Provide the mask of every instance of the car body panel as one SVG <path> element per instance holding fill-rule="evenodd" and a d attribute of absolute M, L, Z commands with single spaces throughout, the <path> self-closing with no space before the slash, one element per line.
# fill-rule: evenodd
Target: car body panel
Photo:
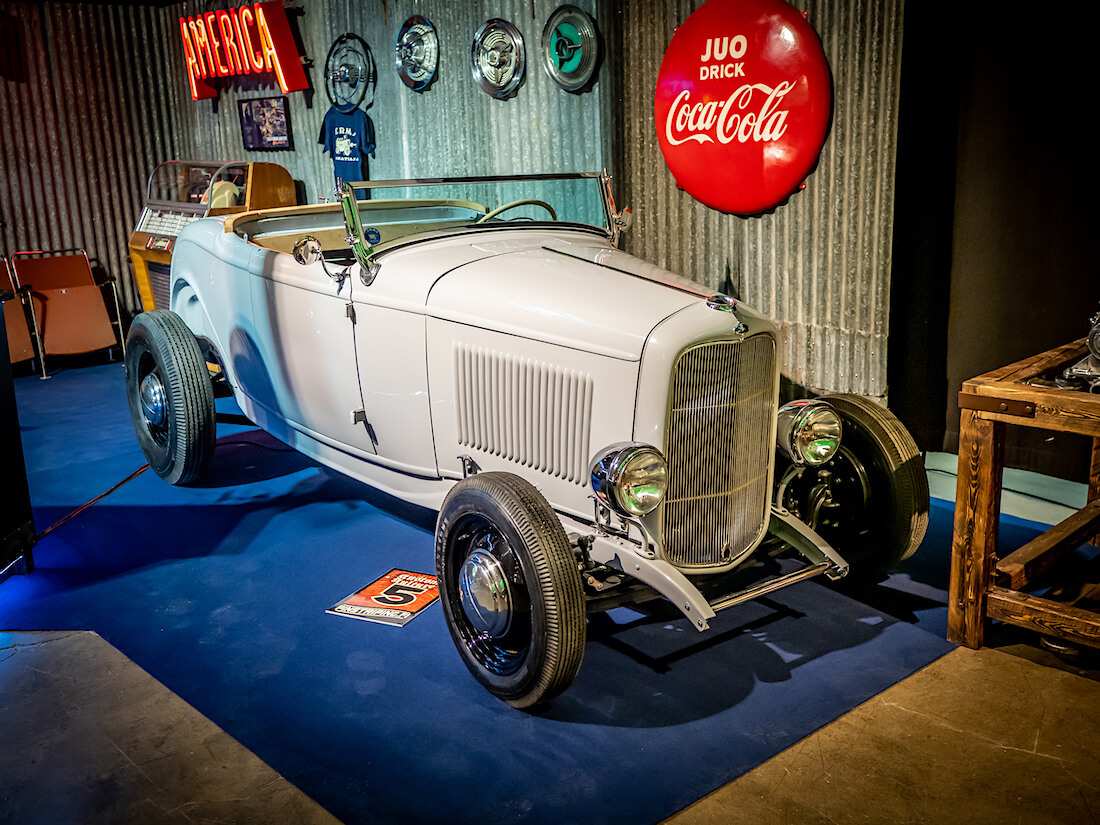
<path fill-rule="evenodd" d="M 534 218 L 478 221 L 480 198 L 458 200 L 451 194 L 435 199 L 361 201 L 355 204 L 362 226 L 345 225 L 348 205 L 322 204 L 200 219 L 183 229 L 177 240 L 170 281 L 172 304 L 221 369 L 242 411 L 260 426 L 319 462 L 412 503 L 438 510 L 451 487 L 472 472 L 500 471 L 517 474 L 531 482 L 563 520 L 594 526 L 598 547 L 626 573 L 621 547 L 632 548 L 636 577 L 699 611 L 701 595 L 680 598 L 694 587 L 682 575 L 723 572 L 740 564 L 766 536 L 769 519 L 779 375 L 772 355 L 750 388 L 732 373 L 733 394 L 740 404 L 758 396 L 771 417 L 751 431 L 763 446 L 758 464 L 731 473 L 762 497 L 745 505 L 760 526 L 735 556 L 691 570 L 664 567 L 661 507 L 643 518 L 615 519 L 596 502 L 591 482 L 592 463 L 608 447 L 633 440 L 667 451 L 671 431 L 670 381 L 682 356 L 697 346 L 767 339 L 777 351 L 775 326 L 743 305 L 616 249 L 614 230 Z M 288 252 L 305 235 L 319 238 L 325 258 L 299 261 Z M 344 243 L 354 231 L 370 232 L 377 245 Z"/>
<path fill-rule="evenodd" d="M 639 361 L 648 334 L 658 322 L 699 299 L 639 278 L 624 291 L 622 274 L 540 246 L 506 252 L 452 269 L 434 285 L 427 304 L 432 315 L 461 323 L 545 342 L 552 345 L 587 351 L 624 360 Z M 556 237 L 550 233 L 530 233 L 550 244 Z"/>

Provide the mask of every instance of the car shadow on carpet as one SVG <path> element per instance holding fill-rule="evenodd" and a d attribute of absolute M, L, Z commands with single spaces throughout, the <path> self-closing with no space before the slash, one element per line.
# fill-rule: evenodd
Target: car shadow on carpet
<path fill-rule="evenodd" d="M 577 679 L 566 693 L 536 711 L 540 716 L 564 722 L 629 727 L 662 727 L 687 723 L 713 716 L 744 702 L 761 683 L 774 684 L 796 679 L 798 667 L 828 659 L 830 654 L 864 645 L 895 626 L 902 630 L 904 622 L 826 586 L 806 582 L 718 613 L 705 633 L 698 633 L 687 619 L 659 609 L 649 614 L 625 607 L 590 618 L 585 662 Z M 940 645 L 940 641 L 919 630 L 905 628 L 908 639 Z"/>

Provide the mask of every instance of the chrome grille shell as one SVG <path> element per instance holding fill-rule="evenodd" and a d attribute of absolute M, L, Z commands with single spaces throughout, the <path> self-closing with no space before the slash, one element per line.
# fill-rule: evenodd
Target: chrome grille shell
<path fill-rule="evenodd" d="M 759 543 L 768 527 L 776 399 L 775 338 L 766 332 L 737 339 L 706 342 L 685 349 L 676 360 L 672 373 L 664 448 L 669 468 L 669 488 L 661 513 L 661 534 L 665 559 L 682 569 L 699 571 L 730 566 Z"/>

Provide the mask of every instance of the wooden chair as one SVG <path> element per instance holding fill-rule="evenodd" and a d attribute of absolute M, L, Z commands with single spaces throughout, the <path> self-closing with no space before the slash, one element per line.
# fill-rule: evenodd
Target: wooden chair
<path fill-rule="evenodd" d="M 113 277 L 97 284 L 85 249 L 58 251 L 29 251 L 13 253 L 10 262 L 15 289 L 29 288 L 30 310 L 33 331 L 37 332 L 42 372 L 45 376 L 45 356 L 86 353 L 118 345 L 124 350 L 125 346 L 121 331 L 121 315 Z M 108 312 L 105 291 L 109 291 L 115 313 L 113 322 Z"/>
<path fill-rule="evenodd" d="M 37 350 L 33 343 L 27 318 L 26 305 L 29 289 L 17 290 L 12 278 L 7 258 L 0 255 L 0 291 L 11 289 L 12 299 L 3 302 L 3 312 L 10 359 L 10 363 L 15 364 L 37 357 Z"/>

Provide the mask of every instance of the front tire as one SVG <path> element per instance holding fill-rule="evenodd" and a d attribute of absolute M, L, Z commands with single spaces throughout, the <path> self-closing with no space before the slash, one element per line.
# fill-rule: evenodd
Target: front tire
<path fill-rule="evenodd" d="M 174 485 L 183 485 L 193 481 L 202 473 L 214 452 L 216 433 L 214 398 L 209 372 L 197 342 L 190 330 L 179 316 L 169 310 L 154 310 L 140 314 L 134 319 L 127 337 L 126 364 L 127 397 L 132 421 L 140 446 L 151 468 L 163 479 Z"/>
<path fill-rule="evenodd" d="M 894 415 L 880 405 L 857 395 L 839 394 L 824 396 L 842 418 L 843 434 L 837 455 L 820 467 L 806 467 L 787 488 L 783 504 L 814 529 L 848 561 L 853 578 L 869 579 L 880 578 L 914 553 L 924 539 L 929 517 L 929 489 L 921 453 L 908 431 Z"/>
<path fill-rule="evenodd" d="M 559 520 L 543 497 L 526 480 L 508 473 L 488 472 L 470 476 L 451 489 L 440 511 L 436 532 L 436 562 L 442 606 L 451 636 L 468 669 L 485 688 L 514 707 L 525 708 L 559 694 L 574 680 L 583 659 L 586 629 L 584 593 L 576 560 Z"/>

